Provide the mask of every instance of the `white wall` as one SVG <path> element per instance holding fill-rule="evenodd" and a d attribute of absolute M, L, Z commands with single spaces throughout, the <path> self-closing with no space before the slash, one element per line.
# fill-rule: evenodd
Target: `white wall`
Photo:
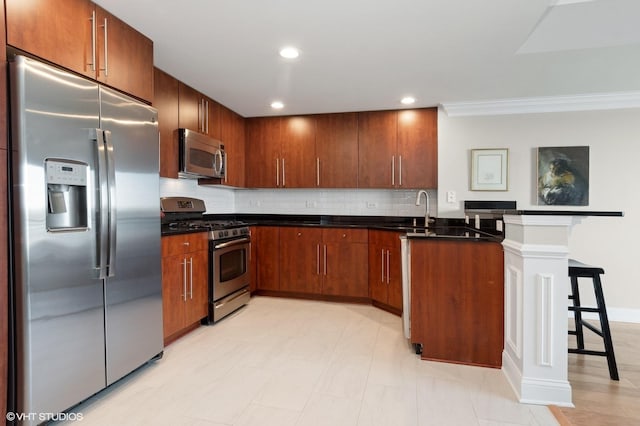
<path fill-rule="evenodd" d="M 536 148 L 542 146 L 590 146 L 590 205 L 586 207 L 554 207 L 561 210 L 593 210 L 624 211 L 624 218 L 610 218 L 588 217 L 573 229 L 570 241 L 570 256 L 585 262 L 602 266 L 605 270 L 603 281 L 606 301 L 610 317 L 615 320 L 640 322 L 640 268 L 635 267 L 640 258 L 636 245 L 640 240 L 640 188 L 640 109 L 622 109 L 618 110 L 504 115 L 494 116 L 448 117 L 444 111 L 439 111 L 439 217 L 463 217 L 463 200 L 516 200 L 519 209 L 553 209 L 548 206 L 536 206 L 535 201 L 536 169 Z M 470 150 L 477 148 L 509 148 L 509 189 L 505 192 L 481 192 L 469 191 Z M 446 191 L 456 191 L 458 203 L 453 204 L 446 202 Z"/>

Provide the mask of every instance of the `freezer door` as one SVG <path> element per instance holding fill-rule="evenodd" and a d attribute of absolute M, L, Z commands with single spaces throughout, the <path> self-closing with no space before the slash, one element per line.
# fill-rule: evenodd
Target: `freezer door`
<path fill-rule="evenodd" d="M 23 57 L 17 57 L 10 67 L 11 92 L 13 195 L 17 346 L 16 350 L 18 411 L 25 413 L 57 413 L 90 396 L 105 386 L 105 361 L 103 299 L 103 281 L 97 278 L 95 249 L 97 244 L 95 206 L 97 185 L 95 172 L 96 144 L 96 129 L 99 125 L 98 85 Z M 82 205 L 88 210 L 70 223 L 51 221 L 47 223 L 47 215 L 64 214 L 73 205 Z M 71 170 L 76 174 L 70 183 L 47 175 L 44 164 L 64 172 Z M 86 185 L 86 191 L 77 191 L 74 199 L 66 198 L 70 184 Z"/>
<path fill-rule="evenodd" d="M 105 143 L 112 180 L 110 184 L 110 249 L 107 263 L 108 273 L 105 288 L 105 314 L 107 385 L 112 383 L 143 364 L 163 350 L 160 232 L 159 177 L 159 138 L 156 110 L 129 97 L 106 88 L 101 88 L 101 127 L 105 135 Z"/>

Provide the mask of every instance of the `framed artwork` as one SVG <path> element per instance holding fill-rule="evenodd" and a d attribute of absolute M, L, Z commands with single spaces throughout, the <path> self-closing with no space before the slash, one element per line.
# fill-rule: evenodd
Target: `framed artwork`
<path fill-rule="evenodd" d="M 539 205 L 585 206 L 589 205 L 589 146 L 572 146 L 570 147 L 539 147 L 537 154 L 537 199 Z"/>
<path fill-rule="evenodd" d="M 508 149 L 471 149 L 471 191 L 507 191 L 508 187 Z"/>

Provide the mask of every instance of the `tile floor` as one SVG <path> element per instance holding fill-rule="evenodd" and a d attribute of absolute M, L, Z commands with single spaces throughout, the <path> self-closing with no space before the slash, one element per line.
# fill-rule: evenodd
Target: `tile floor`
<path fill-rule="evenodd" d="M 401 318 L 370 306 L 262 297 L 254 297 L 249 305 L 214 326 L 201 327 L 166 348 L 163 359 L 141 369 L 105 391 L 76 407 L 75 412 L 83 416 L 78 425 L 276 425 L 394 425 L 558 425 L 546 406 L 519 405 L 500 370 L 421 361 L 402 335 Z"/>

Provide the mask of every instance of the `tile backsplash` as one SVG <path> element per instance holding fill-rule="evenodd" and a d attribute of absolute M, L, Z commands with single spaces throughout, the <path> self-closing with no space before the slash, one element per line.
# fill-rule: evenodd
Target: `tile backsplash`
<path fill-rule="evenodd" d="M 357 215 L 362 216 L 424 216 L 425 208 L 423 199 L 421 207 L 415 205 L 417 190 L 383 190 L 361 189 L 320 189 L 254 190 L 237 190 L 236 195 L 236 211 L 244 213 L 259 213 L 276 214 L 280 213 L 295 214 Z M 437 211 L 437 198 L 435 190 L 430 190 L 431 201 L 430 210 L 432 217 Z"/>
<path fill-rule="evenodd" d="M 199 186 L 195 180 L 162 178 L 160 184 L 160 196 L 188 196 L 204 199 L 208 213 L 287 214 L 308 214 L 369 216 L 408 216 L 423 217 L 425 212 L 424 198 L 422 198 L 420 207 L 415 205 L 417 190 L 351 189 L 241 189 L 218 186 Z M 430 216 L 437 216 L 437 190 L 430 189 Z"/>

